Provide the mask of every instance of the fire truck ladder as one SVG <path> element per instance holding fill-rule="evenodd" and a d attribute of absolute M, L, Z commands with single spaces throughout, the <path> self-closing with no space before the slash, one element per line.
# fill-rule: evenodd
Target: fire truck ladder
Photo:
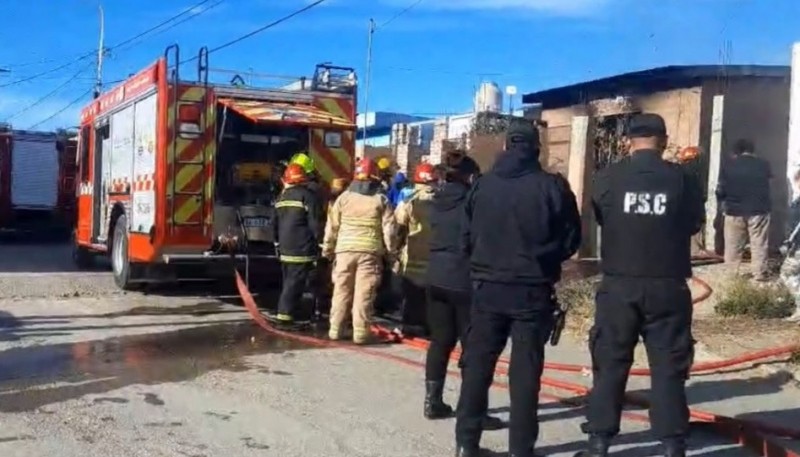
<path fill-rule="evenodd" d="M 200 135 L 204 137 L 207 118 L 207 100 L 208 94 L 207 85 L 208 51 L 206 47 L 201 48 L 198 58 L 198 79 L 203 83 L 202 94 L 199 100 L 186 95 L 181 97 L 181 93 L 188 94 L 192 91 L 180 91 L 181 82 L 179 68 L 181 63 L 179 45 L 170 45 L 165 52 L 165 57 L 167 61 L 167 68 L 173 67 L 170 74 L 170 81 L 172 101 L 171 106 L 171 118 L 174 119 L 172 132 L 170 132 L 173 152 L 175 156 L 172 169 L 172 185 L 173 207 L 170 217 L 172 230 L 178 226 L 200 226 L 203 230 L 203 235 L 207 234 L 208 228 L 206 224 L 207 213 L 205 189 L 207 185 L 207 179 L 205 167 L 209 151 L 205 146 L 201 147 L 202 154 L 190 160 L 183 160 L 178 154 L 180 139 L 179 122 L 180 105 L 189 103 L 201 106 L 199 123 L 201 130 Z M 200 205 L 199 218 L 188 221 L 180 221 L 176 219 L 176 200 L 180 197 L 187 197 L 196 201 Z M 201 176 L 199 189 L 178 189 L 178 174 L 186 168 L 198 170 Z M 188 84 L 197 87 L 197 82 L 190 82 Z"/>

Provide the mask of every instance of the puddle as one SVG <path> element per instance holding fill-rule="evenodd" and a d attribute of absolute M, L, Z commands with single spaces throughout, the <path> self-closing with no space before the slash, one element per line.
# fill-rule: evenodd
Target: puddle
<path fill-rule="evenodd" d="M 94 405 L 95 404 L 106 403 L 125 404 L 130 402 L 128 400 L 124 398 L 112 397 L 98 397 L 93 400 Z"/>
<path fill-rule="evenodd" d="M 152 393 L 148 393 L 144 395 L 144 400 L 147 404 L 155 406 L 161 406 L 166 405 L 164 401 L 160 399 L 158 395 Z"/>
<path fill-rule="evenodd" d="M 253 438 L 249 437 L 245 437 L 240 439 L 245 445 L 245 447 L 252 449 L 261 450 L 269 450 L 270 446 L 266 445 L 256 442 Z"/>
<path fill-rule="evenodd" d="M 220 314 L 227 314 L 232 313 L 241 314 L 245 311 L 242 309 L 229 309 L 226 304 L 218 301 L 210 301 L 194 304 L 175 307 L 142 306 L 119 312 L 103 314 L 99 317 L 110 318 L 136 316 L 159 316 L 163 315 L 182 316 L 204 316 Z"/>
<path fill-rule="evenodd" d="M 0 437 L 0 444 L 4 443 L 22 441 L 32 441 L 36 439 L 32 436 L 28 435 L 19 435 L 21 436 L 4 437 Z"/>
<path fill-rule="evenodd" d="M 242 359 L 249 355 L 302 350 L 318 347 L 272 336 L 250 323 L 230 325 L 209 325 L 165 333 L 130 336 L 76 343 L 10 349 L 0 353 L 0 412 L 14 412 L 33 411 L 43 406 L 89 395 L 97 395 L 135 384 L 149 385 L 190 380 L 213 370 L 244 371 L 251 369 Z M 143 393 L 145 402 L 157 406 L 163 405 L 163 400 L 151 393 Z M 112 397 L 97 397 L 91 403 L 121 403 L 128 400 Z M 51 386 L 56 381 L 64 384 Z"/>

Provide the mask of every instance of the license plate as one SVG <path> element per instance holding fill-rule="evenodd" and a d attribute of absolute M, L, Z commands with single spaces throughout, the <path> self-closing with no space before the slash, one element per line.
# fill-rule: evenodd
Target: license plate
<path fill-rule="evenodd" d="M 258 217 L 249 217 L 244 219 L 244 224 L 246 228 L 263 228 L 268 226 L 270 222 L 268 218 Z"/>

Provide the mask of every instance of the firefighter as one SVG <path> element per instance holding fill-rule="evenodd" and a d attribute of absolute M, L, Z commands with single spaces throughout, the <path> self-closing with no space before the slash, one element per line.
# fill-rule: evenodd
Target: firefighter
<path fill-rule="evenodd" d="M 316 294 L 316 315 L 318 319 L 329 313 L 331 297 L 332 297 L 331 270 L 331 266 L 327 259 L 323 257 L 318 261 L 314 287 Z M 338 196 L 342 194 L 347 188 L 348 184 L 347 180 L 343 178 L 335 178 L 331 181 L 330 188 L 330 192 L 325 211 L 326 215 L 331 213 L 331 209 Z"/>
<path fill-rule="evenodd" d="M 335 178 L 331 181 L 330 190 L 330 197 L 327 210 L 328 214 L 330 212 L 330 208 L 338 197 L 340 195 L 347 189 L 348 183 L 346 179 L 342 178 Z"/>
<path fill-rule="evenodd" d="M 380 283 L 385 255 L 395 256 L 394 240 L 395 234 L 395 222 L 393 212 L 387 197 L 380 190 L 380 180 L 376 165 L 372 160 L 365 158 L 359 161 L 355 168 L 354 181 L 335 201 L 328 215 L 323 246 L 323 256 L 333 260 L 332 282 L 334 287 L 330 315 L 329 337 L 334 340 L 342 338 L 342 325 L 348 313 L 352 309 L 353 331 L 352 340 L 357 344 L 366 344 L 369 340 L 373 306 Z"/>
<path fill-rule="evenodd" d="M 284 189 L 275 204 L 275 240 L 282 268 L 283 282 L 276 319 L 282 324 L 291 324 L 297 319 L 296 312 L 309 279 L 314 271 L 319 252 L 319 246 L 322 239 L 323 217 L 322 205 L 318 195 L 308 188 L 308 176 L 300 165 L 295 163 L 287 166 L 282 178 Z"/>
<path fill-rule="evenodd" d="M 425 295 L 425 277 L 428 264 L 430 237 L 430 229 L 429 220 L 434 190 L 431 184 L 435 182 L 436 178 L 433 166 L 424 162 L 415 168 L 412 180 L 414 186 L 412 195 L 405 201 L 400 202 L 395 212 L 395 219 L 397 223 L 398 239 L 401 252 L 399 262 L 392 270 L 400 275 L 402 296 L 404 300 L 402 308 L 402 324 L 424 327 Z"/>
<path fill-rule="evenodd" d="M 303 151 L 292 156 L 288 163 L 300 165 L 308 178 L 308 182 L 306 186 L 322 198 L 322 188 L 319 181 L 319 174 L 317 171 L 317 165 L 308 153 Z"/>
<path fill-rule="evenodd" d="M 554 328 L 554 316 L 558 308 L 554 298 L 554 285 L 560 279 L 561 263 L 571 257 L 579 248 L 581 223 L 575 196 L 562 176 L 544 171 L 539 162 L 540 143 L 538 130 L 529 121 L 519 120 L 510 124 L 506 138 L 506 150 L 499 155 L 492 170 L 475 183 L 465 202 L 465 220 L 460 232 L 464 253 L 469 257 L 473 290 L 471 317 L 463 356 L 462 383 L 457 409 L 456 440 L 458 457 L 480 456 L 479 444 L 487 411 L 489 389 L 492 384 L 497 360 L 511 337 L 509 454 L 518 457 L 532 457 L 538 433 L 537 411 L 545 344 Z"/>
<path fill-rule="evenodd" d="M 387 157 L 381 157 L 376 162 L 380 184 L 383 192 L 388 195 L 391 186 L 392 176 L 392 161 Z"/>
<path fill-rule="evenodd" d="M 578 454 L 594 457 L 606 457 L 611 439 L 618 434 L 627 378 L 633 361 L 633 351 L 642 335 L 651 369 L 652 397 L 651 421 L 653 432 L 662 442 L 665 457 L 685 456 L 689 422 L 685 385 L 693 361 L 692 314 L 692 299 L 686 280 L 692 275 L 690 245 L 691 237 L 700 231 L 704 220 L 704 196 L 699 182 L 680 165 L 665 161 L 662 157 L 668 139 L 664 119 L 655 114 L 638 114 L 631 119 L 627 133 L 631 153 L 630 157 L 599 172 L 595 177 L 592 202 L 602 233 L 601 262 L 603 278 L 596 296 L 596 313 L 589 344 L 593 367 L 593 385 L 587 409 L 587 422 L 582 429 L 589 434 L 587 450 Z"/>

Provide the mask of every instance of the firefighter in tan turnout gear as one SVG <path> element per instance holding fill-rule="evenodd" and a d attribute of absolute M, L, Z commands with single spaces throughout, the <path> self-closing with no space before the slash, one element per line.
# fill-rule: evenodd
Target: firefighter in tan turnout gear
<path fill-rule="evenodd" d="M 430 214 L 434 190 L 433 184 L 437 183 L 437 178 L 434 167 L 430 164 L 424 163 L 417 166 L 414 171 L 413 178 L 414 187 L 410 197 L 400 203 L 395 211 L 395 217 L 398 227 L 399 243 L 401 251 L 398 265 L 394 267 L 394 271 L 402 277 L 402 289 L 405 302 L 403 308 L 403 323 L 414 326 L 424 326 L 426 321 L 425 312 L 425 279 L 427 271 L 430 248 Z"/>
<path fill-rule="evenodd" d="M 332 282 L 334 287 L 330 313 L 330 324 L 329 337 L 334 340 L 342 339 L 342 327 L 349 311 L 352 311 L 353 341 L 359 345 L 369 342 L 373 305 L 381 279 L 385 255 L 394 256 L 395 219 L 388 198 L 381 193 L 377 167 L 372 160 L 365 158 L 359 161 L 355 168 L 354 181 L 334 202 L 328 215 L 323 245 L 323 256 L 333 260 Z"/>

